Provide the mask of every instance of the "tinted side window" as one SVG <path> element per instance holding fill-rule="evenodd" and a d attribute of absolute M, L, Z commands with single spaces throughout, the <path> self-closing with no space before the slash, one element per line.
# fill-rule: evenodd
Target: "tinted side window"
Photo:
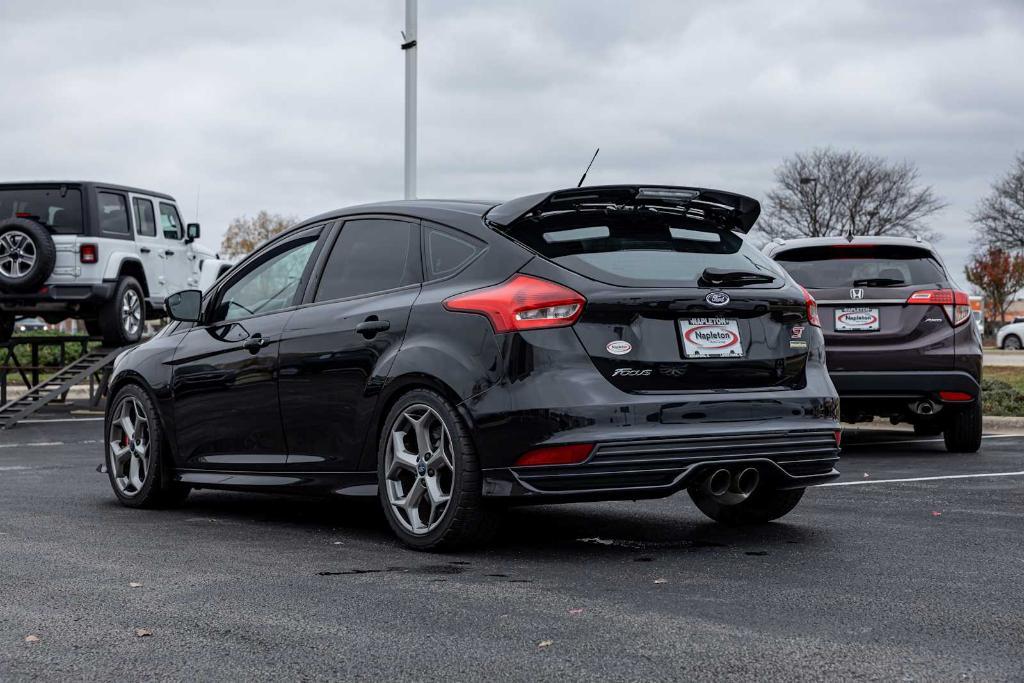
<path fill-rule="evenodd" d="M 122 195 L 108 192 L 98 192 L 98 201 L 99 221 L 101 231 L 111 233 L 126 234 L 130 233 L 126 198 Z"/>
<path fill-rule="evenodd" d="M 235 320 L 252 316 L 265 314 L 291 306 L 305 269 L 316 244 L 316 235 L 302 241 L 296 242 L 258 264 L 225 289 L 221 295 L 214 318 L 214 322 Z"/>
<path fill-rule="evenodd" d="M 160 219 L 163 235 L 166 239 L 177 240 L 181 239 L 182 235 L 181 228 L 181 221 L 175 206 L 161 202 L 160 205 Z"/>
<path fill-rule="evenodd" d="M 444 277 L 458 270 L 482 250 L 483 246 L 475 240 L 467 236 L 457 236 L 446 231 L 431 228 L 426 231 L 426 249 L 428 268 L 428 278 L 433 279 Z"/>
<path fill-rule="evenodd" d="M 365 219 L 345 222 L 329 256 L 315 296 L 315 301 L 323 301 L 350 297 L 393 289 L 419 281 L 419 262 L 415 245 L 415 233 L 417 226 L 409 222 L 378 219 Z"/>
<path fill-rule="evenodd" d="M 156 225 L 153 204 L 150 200 L 139 198 L 133 198 L 133 205 L 135 214 L 136 228 L 139 235 L 153 237 L 156 235 Z"/>

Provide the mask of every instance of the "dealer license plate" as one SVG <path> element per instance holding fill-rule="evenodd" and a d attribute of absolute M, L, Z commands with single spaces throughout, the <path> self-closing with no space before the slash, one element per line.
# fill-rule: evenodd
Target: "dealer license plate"
<path fill-rule="evenodd" d="M 696 318 L 679 321 L 685 358 L 731 358 L 744 357 L 743 348 L 736 320 L 717 318 Z"/>

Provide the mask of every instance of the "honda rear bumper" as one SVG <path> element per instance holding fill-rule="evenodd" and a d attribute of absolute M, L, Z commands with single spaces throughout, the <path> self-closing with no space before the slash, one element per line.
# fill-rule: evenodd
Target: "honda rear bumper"
<path fill-rule="evenodd" d="M 841 399 L 893 399 L 897 398 L 918 399 L 925 397 L 939 399 L 939 392 L 951 392 L 966 393 L 976 397 L 980 395 L 980 382 L 971 374 L 964 371 L 943 371 L 881 372 L 865 371 L 863 372 L 830 372 L 831 377 Z"/>

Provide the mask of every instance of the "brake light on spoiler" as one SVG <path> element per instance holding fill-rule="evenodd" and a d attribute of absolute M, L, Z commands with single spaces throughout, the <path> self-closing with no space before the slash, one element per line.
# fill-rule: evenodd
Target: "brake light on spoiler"
<path fill-rule="evenodd" d="M 443 303 L 448 310 L 482 314 L 488 317 L 496 333 L 502 333 L 568 326 L 573 325 L 579 317 L 586 301 L 582 295 L 569 288 L 550 281 L 522 274 L 518 274 L 498 285 L 468 292 L 451 297 Z"/>
<path fill-rule="evenodd" d="M 948 319 L 953 326 L 959 326 L 971 318 L 969 295 L 965 292 L 946 289 L 937 290 L 920 290 L 911 294 L 906 303 L 912 305 L 937 305 L 942 307 Z"/>

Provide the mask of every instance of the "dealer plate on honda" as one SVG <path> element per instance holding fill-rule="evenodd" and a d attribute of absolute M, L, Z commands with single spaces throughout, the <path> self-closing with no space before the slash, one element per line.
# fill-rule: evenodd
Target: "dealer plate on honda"
<path fill-rule="evenodd" d="M 696 318 L 679 321 L 680 329 L 683 342 L 683 349 L 685 358 L 730 358 L 743 357 L 743 348 L 736 320 L 731 320 L 719 318 Z"/>
<path fill-rule="evenodd" d="M 876 308 L 842 308 L 835 311 L 835 329 L 837 332 L 846 331 L 852 332 L 861 331 L 879 331 L 879 310 Z"/>

